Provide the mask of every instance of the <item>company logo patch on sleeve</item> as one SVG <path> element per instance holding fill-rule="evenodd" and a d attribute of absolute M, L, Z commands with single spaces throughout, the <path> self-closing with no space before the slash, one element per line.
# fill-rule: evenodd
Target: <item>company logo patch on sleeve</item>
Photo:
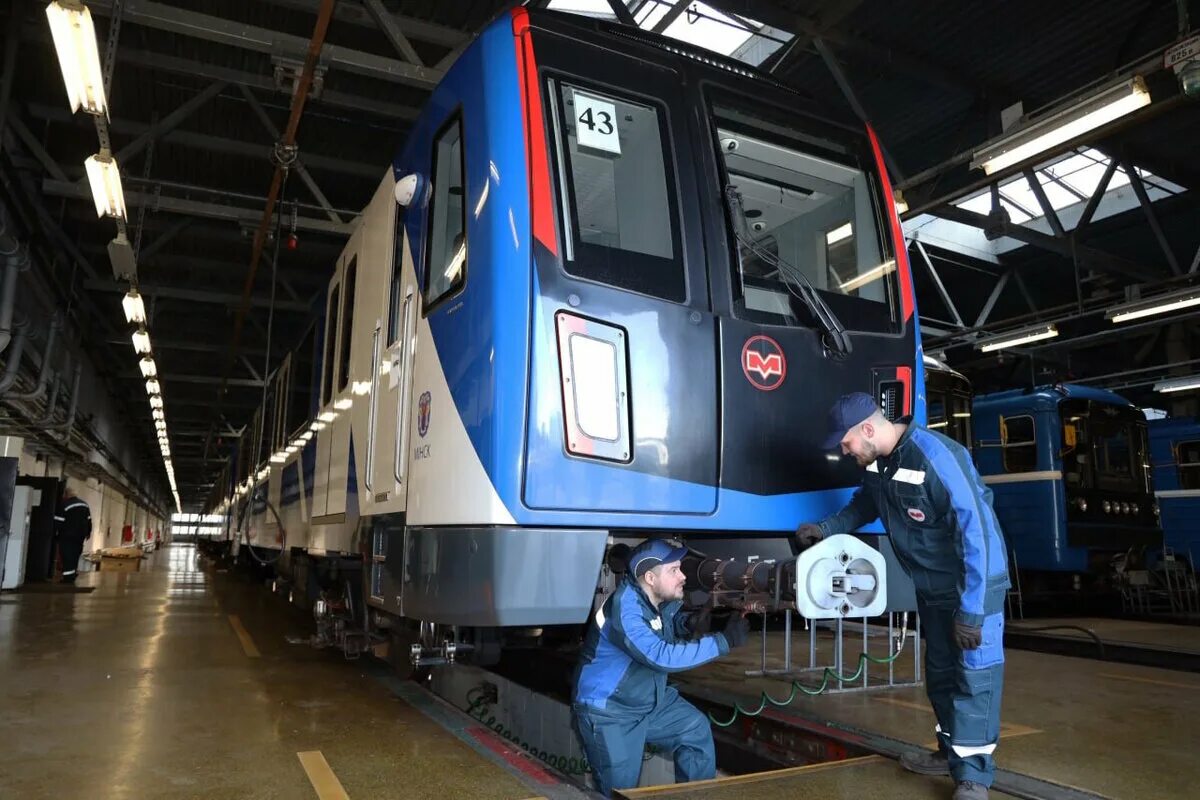
<path fill-rule="evenodd" d="M 916 522 L 924 522 L 926 519 L 926 514 L 920 508 L 908 508 L 906 510 L 909 517 Z"/>

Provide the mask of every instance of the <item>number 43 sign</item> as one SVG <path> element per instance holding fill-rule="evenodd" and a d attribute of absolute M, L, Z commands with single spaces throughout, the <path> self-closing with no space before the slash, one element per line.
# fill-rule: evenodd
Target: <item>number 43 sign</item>
<path fill-rule="evenodd" d="M 574 112 L 576 116 L 577 141 L 580 146 L 611 152 L 619 155 L 621 151 L 617 127 L 617 118 L 614 104 L 576 91 L 574 95 Z"/>

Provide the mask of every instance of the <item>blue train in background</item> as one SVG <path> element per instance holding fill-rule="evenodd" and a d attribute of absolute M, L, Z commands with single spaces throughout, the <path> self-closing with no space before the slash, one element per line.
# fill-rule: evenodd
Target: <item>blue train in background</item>
<path fill-rule="evenodd" d="M 972 419 L 976 437 L 975 458 L 981 474 L 994 493 L 994 504 L 1026 592 L 1037 594 L 1048 591 L 1109 588 L 1116 561 L 1133 551 L 1162 549 L 1163 539 L 1151 481 L 1147 425 L 1143 411 L 1115 393 L 1083 386 L 1061 384 L 980 395 L 974 398 Z"/>
<path fill-rule="evenodd" d="M 1177 557 L 1186 558 L 1193 570 L 1200 555 L 1200 420 L 1194 417 L 1154 419 L 1149 423 L 1150 451 L 1155 493 L 1160 509 L 1165 544 Z"/>

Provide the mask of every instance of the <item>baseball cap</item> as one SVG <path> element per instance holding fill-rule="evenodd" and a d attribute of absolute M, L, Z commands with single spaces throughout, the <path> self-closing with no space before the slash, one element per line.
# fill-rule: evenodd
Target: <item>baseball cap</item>
<path fill-rule="evenodd" d="M 850 429 L 864 421 L 879 410 L 878 403 L 869 395 L 861 391 L 844 395 L 837 400 L 829 411 L 826 438 L 822 444 L 822 450 L 828 450 L 835 448 Z"/>
<path fill-rule="evenodd" d="M 651 539 L 641 544 L 631 552 L 628 561 L 629 569 L 635 578 L 639 578 L 649 570 L 661 564 L 679 561 L 688 553 L 687 547 L 675 547 L 669 542 L 659 539 Z"/>

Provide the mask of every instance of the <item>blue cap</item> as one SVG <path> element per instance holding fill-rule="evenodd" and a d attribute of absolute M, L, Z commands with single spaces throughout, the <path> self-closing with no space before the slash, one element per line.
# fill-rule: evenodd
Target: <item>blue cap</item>
<path fill-rule="evenodd" d="M 653 539 L 645 541 L 631 552 L 628 561 L 629 569 L 635 578 L 639 578 L 649 570 L 661 564 L 679 561 L 688 553 L 687 547 L 673 547 L 671 543 L 660 539 Z"/>
<path fill-rule="evenodd" d="M 856 392 L 841 396 L 829 410 L 826 438 L 822 444 L 822 450 L 829 450 L 837 447 L 848 431 L 853 427 L 865 421 L 880 409 L 877 403 L 869 394 Z"/>

